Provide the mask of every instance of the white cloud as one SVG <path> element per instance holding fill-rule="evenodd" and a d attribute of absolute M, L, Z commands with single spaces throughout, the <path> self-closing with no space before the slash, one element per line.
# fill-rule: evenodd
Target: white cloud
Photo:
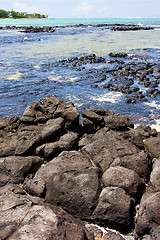
<path fill-rule="evenodd" d="M 31 13 L 36 12 L 37 8 L 29 6 L 29 5 L 22 3 L 16 2 L 18 3 L 14 3 L 12 7 L 14 11 L 23 12 L 27 12 Z"/>
<path fill-rule="evenodd" d="M 89 1 L 85 0 L 87 1 L 80 1 L 76 6 L 72 8 L 72 15 L 75 17 L 90 17 L 92 16 L 101 17 L 101 14 L 105 14 L 105 12 L 106 12 L 108 8 L 107 9 L 107 4 L 104 4 L 104 2 L 106 1 L 102 0 L 98 2 L 94 0 L 87 0 Z"/>

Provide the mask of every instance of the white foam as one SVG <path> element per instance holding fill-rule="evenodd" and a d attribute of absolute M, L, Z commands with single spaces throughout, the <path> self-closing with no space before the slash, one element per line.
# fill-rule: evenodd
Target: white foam
<path fill-rule="evenodd" d="M 150 102 L 144 102 L 144 104 L 149 106 L 150 107 L 155 107 L 156 109 L 160 109 L 160 103 L 157 103 L 154 99 L 153 101 L 149 103 Z"/>
<path fill-rule="evenodd" d="M 25 75 L 23 74 L 18 71 L 15 73 L 15 74 L 7 76 L 6 79 L 9 80 L 17 80 L 21 77 Z"/>
<path fill-rule="evenodd" d="M 120 98 L 123 94 L 121 93 L 114 93 L 111 92 L 107 93 L 103 94 L 105 95 L 101 95 L 97 97 L 92 97 L 92 101 L 93 100 L 101 102 L 110 102 L 114 103 L 118 102 Z"/>
<path fill-rule="evenodd" d="M 70 78 L 65 78 L 65 80 L 70 82 L 74 82 L 78 79 L 80 78 L 77 77 L 74 77 Z"/>
<path fill-rule="evenodd" d="M 155 123 L 154 124 L 150 124 L 150 127 L 157 130 L 157 132 L 160 132 L 160 119 L 155 119 Z"/>
<path fill-rule="evenodd" d="M 34 67 L 35 69 L 39 69 L 42 68 L 38 65 L 35 65 Z"/>

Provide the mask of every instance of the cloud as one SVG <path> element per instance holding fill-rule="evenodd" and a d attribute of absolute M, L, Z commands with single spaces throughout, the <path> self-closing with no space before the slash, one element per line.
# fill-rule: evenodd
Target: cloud
<path fill-rule="evenodd" d="M 14 3 L 12 7 L 14 11 L 23 12 L 27 12 L 32 13 L 36 12 L 37 8 L 33 7 L 30 6 L 24 3 L 22 3 L 16 2 L 18 3 Z"/>
<path fill-rule="evenodd" d="M 7 10 L 11 10 L 12 7 L 15 11 L 32 13 L 37 12 L 47 14 L 51 17 L 59 17 L 63 18 L 68 17 L 76 17 L 95 18 L 101 17 L 105 18 L 110 17 L 138 17 L 136 16 L 143 17 L 160 17 L 160 0 L 1 0 L 1 8 Z"/>
<path fill-rule="evenodd" d="M 106 14 L 104 13 L 106 12 L 108 8 L 107 8 L 106 4 L 102 4 L 100 3 L 105 2 L 104 0 L 102 1 L 96 2 L 98 1 L 92 0 L 87 0 L 89 1 L 85 0 L 87 1 L 80 1 L 77 5 L 72 8 L 72 15 L 75 17 L 90 17 L 92 16 L 101 17 L 102 14 Z"/>

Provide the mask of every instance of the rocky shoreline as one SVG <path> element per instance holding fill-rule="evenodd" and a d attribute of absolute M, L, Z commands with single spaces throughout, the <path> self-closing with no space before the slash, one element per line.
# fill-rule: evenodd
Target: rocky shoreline
<path fill-rule="evenodd" d="M 120 115 L 106 109 L 102 110 L 94 109 L 82 112 L 83 119 L 79 124 L 79 114 L 72 102 L 64 102 L 53 95 L 47 95 L 42 99 L 33 103 L 25 109 L 22 117 L 0 118 L 0 203 L 0 239 L 59 239 L 91 240 L 104 239 L 158 239 L 160 232 L 160 214 L 159 210 L 160 188 L 159 180 L 160 172 L 160 133 L 146 125 L 141 125 L 136 128 L 130 119 L 126 116 Z"/>
<path fill-rule="evenodd" d="M 56 28 L 69 28 L 73 27 L 80 28 L 94 27 L 103 27 L 112 31 L 129 31 L 146 30 L 154 30 L 154 27 L 148 27 L 132 24 L 96 24 L 97 25 L 91 24 L 75 24 L 75 25 L 57 26 L 51 27 L 53 26 L 3 26 L 5 27 L 1 26 L 0 29 L 1 30 L 17 30 L 21 32 L 30 33 L 47 32 L 51 33 L 56 31 Z"/>
<path fill-rule="evenodd" d="M 160 95 L 159 85 L 160 81 L 160 65 L 158 61 L 157 62 L 149 61 L 141 56 L 132 55 L 125 52 L 113 53 L 109 53 L 110 61 L 103 57 L 99 57 L 94 54 L 86 55 L 79 57 L 75 57 L 58 61 L 47 65 L 47 66 L 51 68 L 55 66 L 60 66 L 64 68 L 72 68 L 78 71 L 85 71 L 86 65 L 91 64 L 89 65 L 100 64 L 104 64 L 104 66 L 100 68 L 94 68 L 90 69 L 84 73 L 84 79 L 90 79 L 92 89 L 93 88 L 103 88 L 115 92 L 120 92 L 126 96 L 125 103 L 131 103 L 142 102 L 147 101 L 147 98 L 155 98 Z"/>

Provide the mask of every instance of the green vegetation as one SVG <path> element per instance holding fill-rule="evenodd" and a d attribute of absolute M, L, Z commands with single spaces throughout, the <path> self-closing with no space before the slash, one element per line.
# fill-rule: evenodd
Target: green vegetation
<path fill-rule="evenodd" d="M 48 18 L 48 16 L 43 14 L 44 15 L 42 15 L 38 13 L 29 14 L 26 12 L 16 12 L 12 10 L 13 11 L 7 11 L 0 9 L 0 18 L 12 18 L 16 19 L 19 18 L 17 19 L 26 18 Z"/>

